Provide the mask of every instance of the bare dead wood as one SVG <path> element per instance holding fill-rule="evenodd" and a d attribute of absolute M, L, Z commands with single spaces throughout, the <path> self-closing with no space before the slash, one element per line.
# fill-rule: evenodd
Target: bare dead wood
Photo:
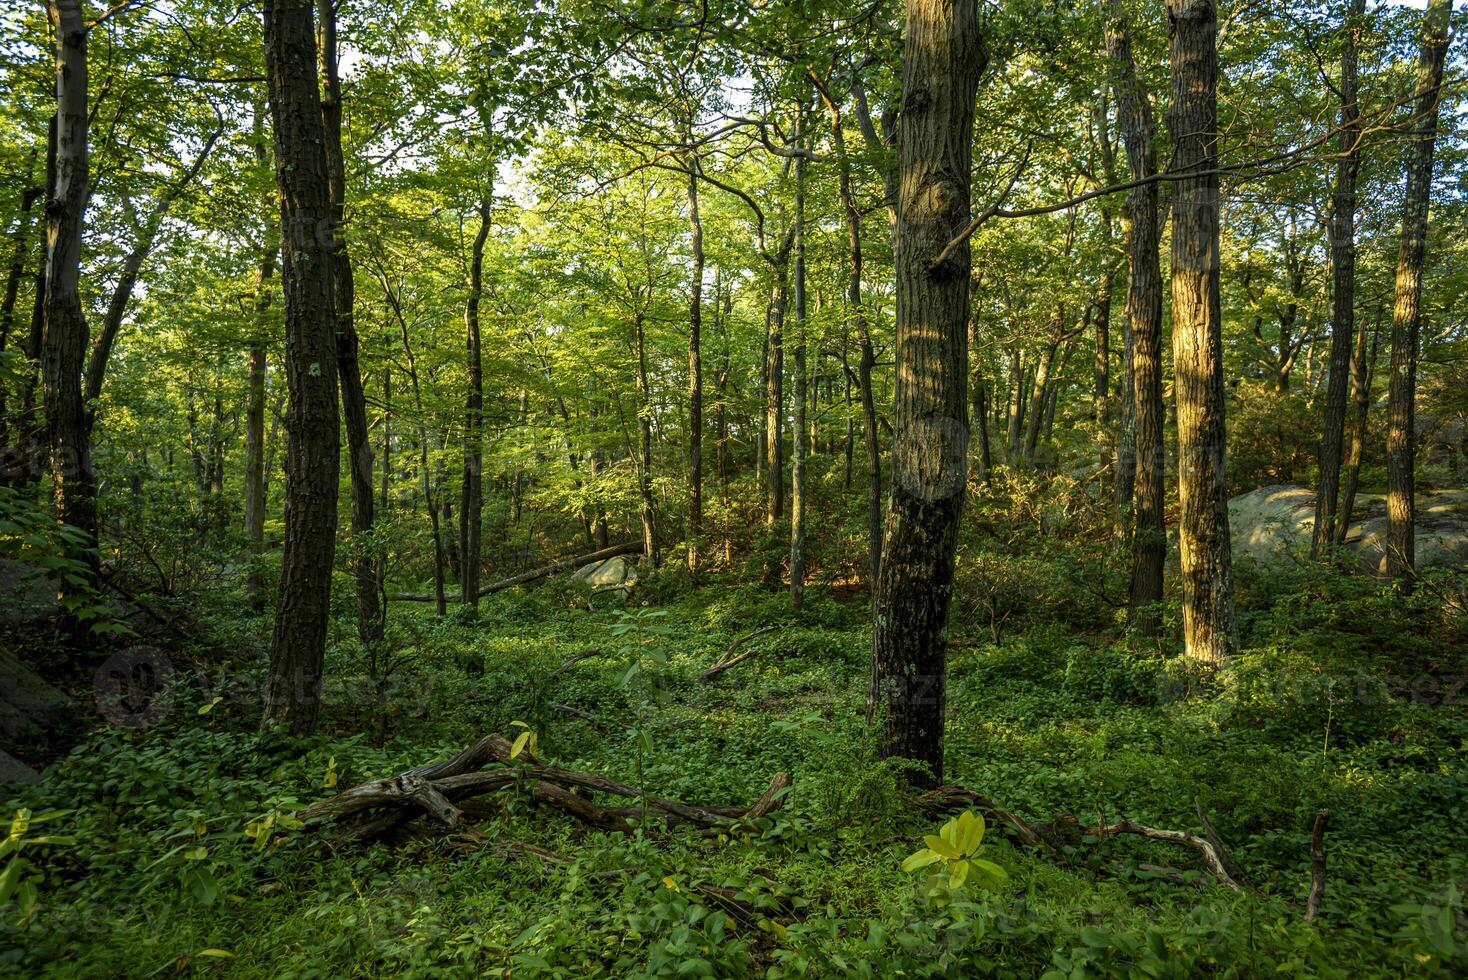
<path fill-rule="evenodd" d="M 643 550 L 642 542 L 626 542 L 591 553 L 560 559 L 549 564 L 525 571 L 483 586 L 478 590 L 477 595 L 481 597 L 516 586 L 529 583 L 567 569 L 623 555 L 639 553 Z M 434 593 L 395 593 L 391 597 L 393 601 L 435 602 Z"/>
<path fill-rule="evenodd" d="M 769 625 L 755 630 L 742 636 L 734 641 L 716 664 L 698 675 L 699 681 L 708 681 L 755 655 L 758 650 L 752 650 L 736 655 L 737 651 L 746 644 L 779 628 L 775 625 Z"/>
<path fill-rule="evenodd" d="M 1112 824 L 1090 828 L 1086 832 L 1089 836 L 1102 837 L 1123 834 L 1133 834 L 1150 839 L 1185 845 L 1198 851 L 1206 868 L 1221 883 L 1233 890 L 1243 890 L 1238 882 L 1228 873 L 1218 853 L 1207 839 L 1186 831 L 1178 831 L 1152 827 L 1124 818 Z"/>
<path fill-rule="evenodd" d="M 1020 843 L 1030 846 L 1051 846 L 1035 827 L 1011 813 L 1000 808 L 986 797 L 975 791 L 960 786 L 944 785 L 923 793 L 918 799 L 919 806 L 931 814 L 952 814 L 971 808 L 976 809 L 989 820 L 1008 827 Z"/>
<path fill-rule="evenodd" d="M 1313 921 L 1318 914 L 1324 895 L 1326 868 L 1326 858 L 1324 846 L 1324 837 L 1330 814 L 1328 810 L 1321 809 L 1317 812 L 1313 828 L 1310 854 L 1311 858 L 1311 886 L 1304 916 L 1305 921 Z"/>
<path fill-rule="evenodd" d="M 1232 878 L 1243 885 L 1247 885 L 1247 879 L 1242 869 L 1232 857 L 1222 839 L 1212 824 L 1200 802 L 1195 801 L 1195 812 L 1203 828 L 1206 837 L 1217 853 L 1224 868 Z"/>
<path fill-rule="evenodd" d="M 563 663 L 549 676 L 548 680 L 553 680 L 561 675 L 577 664 L 586 660 L 602 655 L 604 651 L 597 649 L 592 649 L 572 656 Z"/>
<path fill-rule="evenodd" d="M 340 819 L 374 807 L 411 805 L 422 809 L 450 828 L 456 826 L 462 814 L 443 794 L 436 784 L 421 776 L 410 772 L 385 779 L 377 780 L 360 785 L 298 813 L 297 818 L 306 822 Z"/>

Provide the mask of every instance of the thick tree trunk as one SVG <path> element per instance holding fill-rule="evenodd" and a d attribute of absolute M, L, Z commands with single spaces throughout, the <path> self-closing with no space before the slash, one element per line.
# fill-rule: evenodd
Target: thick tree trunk
<path fill-rule="evenodd" d="M 1420 297 L 1440 93 L 1451 15 L 1451 0 L 1430 0 L 1423 22 L 1419 74 L 1410 144 L 1406 157 L 1407 182 L 1395 283 L 1388 413 L 1387 461 L 1388 575 L 1409 584 L 1415 573 L 1415 388 L 1420 320 Z"/>
<path fill-rule="evenodd" d="M 87 544 L 81 557 L 92 574 L 96 574 L 97 485 L 92 463 L 82 375 L 89 333 L 79 293 L 80 251 L 85 209 L 89 198 L 87 32 L 80 4 L 61 0 L 48 0 L 47 7 L 55 39 L 56 129 L 54 175 L 47 205 L 47 247 L 41 367 L 53 497 L 57 519 L 81 531 Z"/>
<path fill-rule="evenodd" d="M 1372 381 L 1377 355 L 1382 308 L 1378 307 L 1375 321 L 1370 329 L 1369 352 L 1367 330 L 1364 320 L 1359 323 L 1352 360 L 1352 399 L 1353 409 L 1339 514 L 1334 542 L 1339 546 L 1344 545 L 1355 505 L 1370 405 Z"/>
<path fill-rule="evenodd" d="M 1155 607 L 1162 597 L 1166 541 L 1164 522 L 1165 488 L 1164 409 L 1162 395 L 1161 293 L 1158 192 L 1155 182 L 1132 188 L 1127 197 L 1125 211 L 1128 272 L 1126 315 L 1131 361 L 1129 374 L 1134 462 L 1131 499 L 1122 501 L 1131 511 L 1131 567 L 1128 610 L 1130 623 L 1144 635 L 1154 636 L 1161 624 Z M 1132 180 L 1146 180 L 1157 173 L 1153 144 L 1155 130 L 1150 102 L 1137 74 L 1122 0 L 1111 0 L 1106 39 L 1121 129 Z"/>
<path fill-rule="evenodd" d="M 283 566 L 271 647 L 264 719 L 299 735 L 312 732 L 318 715 L 336 537 L 340 442 L 338 409 L 336 329 L 329 261 L 330 193 L 317 81 L 311 6 L 279 0 L 265 0 L 265 59 L 275 140 L 275 162 L 282 221 L 282 281 L 285 302 L 286 372 L 289 393 Z"/>
<path fill-rule="evenodd" d="M 970 252 L 967 240 L 952 250 L 943 264 L 931 264 L 969 220 L 973 123 L 977 82 L 987 60 L 974 0 L 907 0 L 902 120 L 899 132 L 899 201 L 895 239 L 896 291 L 896 365 L 892 483 L 881 564 L 873 597 L 873 659 L 868 714 L 879 725 L 882 756 L 909 759 L 927 768 L 912 780 L 933 785 L 942 781 L 946 680 L 946 641 L 959 522 L 966 480 L 968 437 L 967 376 Z"/>
<path fill-rule="evenodd" d="M 1172 244 L 1172 303 L 1176 406 L 1178 421 L 1180 522 L 1179 526 L 1185 654 L 1194 662 L 1208 669 L 1220 667 L 1232 653 L 1234 641 L 1234 597 L 1227 501 L 1220 295 L 1219 181 L 1217 175 L 1205 173 L 1178 181 L 1174 190 Z M 1172 99 L 1169 112 L 1175 170 L 1213 171 L 1217 162 L 1217 21 L 1214 0 L 1169 0 Z"/>
<path fill-rule="evenodd" d="M 1345 14 L 1344 41 L 1341 57 L 1341 126 L 1330 238 L 1333 281 L 1331 343 L 1317 494 L 1311 552 L 1313 557 L 1336 538 L 1337 503 L 1346 415 L 1347 386 L 1354 335 L 1356 178 L 1359 165 L 1360 120 L 1357 99 L 1358 64 L 1356 42 L 1365 8 L 1365 0 L 1352 0 Z"/>
<path fill-rule="evenodd" d="M 790 573 L 789 592 L 792 608 L 798 612 L 802 607 L 804 594 L 806 538 L 805 520 L 806 504 L 806 468 L 809 449 L 807 442 L 807 313 L 805 237 L 804 157 L 797 157 L 795 165 L 795 233 L 793 246 L 795 322 L 797 336 L 794 351 L 794 412 L 792 438 Z M 804 129 L 804 115 L 802 110 L 800 128 Z"/>
<path fill-rule="evenodd" d="M 471 249 L 469 293 L 466 308 L 466 354 L 467 384 L 462 484 L 459 520 L 460 602 L 478 609 L 480 580 L 483 485 L 483 389 L 481 332 L 479 311 L 482 293 L 483 256 L 492 218 L 492 177 L 491 187 L 483 193 L 478 208 L 479 227 Z"/>
<path fill-rule="evenodd" d="M 699 551 L 702 528 L 702 438 L 703 402 L 701 348 L 702 304 L 704 266 L 703 232 L 699 210 L 697 158 L 690 162 L 687 180 L 691 250 L 689 314 L 689 418 L 688 439 L 689 469 L 687 565 L 690 574 L 696 581 L 699 571 Z"/>
<path fill-rule="evenodd" d="M 383 564 L 375 546 L 370 543 L 375 519 L 373 464 L 363 380 L 358 357 L 359 344 L 354 317 L 354 285 L 353 268 L 345 234 L 345 161 L 342 142 L 342 95 L 339 77 L 336 14 L 338 0 L 316 0 L 318 19 L 318 51 L 321 82 L 321 102 L 332 221 L 330 257 L 336 325 L 342 413 L 347 438 L 352 509 L 351 518 L 358 637 L 364 646 L 379 641 L 383 635 L 385 611 L 381 606 Z"/>

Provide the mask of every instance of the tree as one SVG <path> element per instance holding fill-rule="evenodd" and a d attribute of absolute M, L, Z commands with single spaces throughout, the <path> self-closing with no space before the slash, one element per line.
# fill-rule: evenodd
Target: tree
<path fill-rule="evenodd" d="M 933 784 L 942 780 L 948 616 L 968 454 L 967 337 L 970 249 L 966 239 L 934 262 L 969 220 L 973 126 L 977 81 L 988 60 L 973 0 L 907 0 L 899 155 L 900 187 L 895 238 L 897 300 L 893 478 L 880 567 L 873 595 L 873 654 L 868 716 L 879 724 L 882 755 L 911 760 L 927 768 L 914 781 Z"/>
<path fill-rule="evenodd" d="M 276 177 L 281 214 L 288 402 L 284 544 L 281 579 L 271 642 L 264 719 L 300 735 L 314 730 L 319 707 L 336 534 L 340 439 L 337 394 L 337 333 L 331 282 L 332 213 L 323 124 L 317 80 L 311 5 L 278 0 L 266 0 L 264 11 L 266 69 L 275 148 Z"/>
<path fill-rule="evenodd" d="M 47 244 L 41 358 L 53 499 L 58 520 L 77 529 L 86 543 L 84 564 L 96 574 L 97 484 L 92 462 L 88 418 L 84 399 L 83 370 L 88 341 L 88 328 L 79 290 L 82 233 L 89 196 L 87 28 L 79 1 L 48 0 L 47 9 L 55 39 L 56 118 L 53 150 L 48 156 Z"/>
<path fill-rule="evenodd" d="M 1365 9 L 1365 0 L 1353 0 L 1345 14 L 1341 60 L 1340 104 L 1341 116 L 1336 177 L 1330 231 L 1333 284 L 1331 338 L 1320 463 L 1311 551 L 1313 557 L 1336 539 L 1337 506 L 1346 415 L 1347 384 L 1354 337 L 1356 180 L 1359 168 L 1361 127 L 1358 88 L 1357 39 Z M 1341 513 L 1340 520 L 1349 524 L 1350 513 Z"/>
<path fill-rule="evenodd" d="M 1179 525 L 1185 656 L 1206 668 L 1219 668 L 1231 654 L 1234 641 L 1233 583 L 1225 472 L 1225 433 L 1220 294 L 1219 187 L 1217 172 L 1217 21 L 1214 0 L 1168 0 L 1172 94 L 1169 115 L 1174 171 L 1198 173 L 1177 180 L 1174 192 L 1171 260 L 1175 394 L 1178 423 Z"/>
<path fill-rule="evenodd" d="M 1450 26 L 1451 0 L 1430 0 L 1423 21 L 1418 79 L 1405 166 L 1407 177 L 1395 280 L 1388 407 L 1389 421 L 1387 444 L 1387 571 L 1390 576 L 1407 584 L 1415 574 L 1415 417 L 1416 379 L 1421 313 L 1421 288 L 1439 100 Z"/>
<path fill-rule="evenodd" d="M 1161 291 L 1158 194 L 1156 182 L 1137 185 L 1128 193 L 1125 212 L 1128 272 L 1126 314 L 1131 336 L 1132 362 L 1131 368 L 1135 466 L 1131 531 L 1131 570 L 1128 608 L 1129 620 L 1144 635 L 1154 635 L 1160 623 L 1154 607 L 1162 599 L 1166 540 L 1164 524 L 1166 463 L 1163 436 L 1164 409 L 1162 396 Z M 1137 75 L 1125 13 L 1120 0 L 1112 0 L 1105 34 L 1120 125 L 1132 181 L 1148 180 L 1157 174 L 1153 143 L 1155 132 L 1150 102 Z"/>

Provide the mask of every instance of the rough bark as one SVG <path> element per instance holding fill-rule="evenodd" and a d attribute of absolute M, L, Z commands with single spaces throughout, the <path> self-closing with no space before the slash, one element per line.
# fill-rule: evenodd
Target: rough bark
<path fill-rule="evenodd" d="M 336 329 L 329 261 L 330 194 L 318 90 L 311 6 L 280 0 L 264 0 L 265 56 L 275 147 L 275 165 L 282 224 L 282 280 L 285 310 L 286 368 L 288 392 L 284 554 L 270 654 L 265 706 L 265 719 L 300 735 L 313 731 L 318 713 L 336 537 L 340 442 L 338 409 Z"/>
<path fill-rule="evenodd" d="M 1378 307 L 1375 321 L 1372 325 L 1368 342 L 1367 330 L 1364 320 L 1359 323 L 1352 359 L 1352 403 L 1353 407 L 1338 521 L 1336 525 L 1335 544 L 1344 545 L 1354 510 L 1365 440 L 1371 397 L 1372 382 L 1377 355 L 1382 308 Z"/>
<path fill-rule="evenodd" d="M 53 501 L 57 519 L 82 531 L 87 545 L 81 557 L 94 575 L 97 567 L 96 477 L 92 464 L 82 376 L 89 332 L 79 292 L 81 238 L 89 192 L 87 31 L 80 4 L 57 0 L 48 0 L 47 8 L 55 39 L 56 121 L 54 175 L 46 207 L 47 227 L 46 286 L 43 304 L 44 327 L 40 355 Z"/>
<path fill-rule="evenodd" d="M 1175 170 L 1204 172 L 1176 182 L 1173 200 L 1172 263 L 1172 315 L 1179 464 L 1179 539 L 1185 656 L 1208 670 L 1223 665 L 1234 645 L 1234 601 L 1225 471 L 1225 443 L 1220 294 L 1219 181 L 1214 169 L 1217 162 L 1217 21 L 1214 0 L 1168 0 L 1172 94 L 1169 116 Z"/>
<path fill-rule="evenodd" d="M 318 53 L 321 82 L 321 101 L 332 223 L 330 259 L 337 334 L 338 361 L 342 414 L 347 439 L 351 497 L 351 522 L 358 636 L 363 645 L 375 643 L 383 637 L 385 611 L 380 606 L 382 563 L 370 541 L 375 520 L 373 464 L 363 379 L 359 363 L 359 342 L 354 319 L 355 290 L 352 262 L 345 234 L 345 161 L 342 140 L 342 93 L 339 75 L 336 15 L 337 0 L 316 0 L 318 19 Z"/>
<path fill-rule="evenodd" d="M 1356 180 L 1359 167 L 1360 120 L 1357 99 L 1358 79 L 1357 38 L 1365 8 L 1365 0 L 1352 0 L 1345 14 L 1344 41 L 1341 57 L 1341 124 L 1330 236 L 1333 283 L 1331 341 L 1315 517 L 1311 547 L 1312 557 L 1317 557 L 1324 546 L 1335 540 L 1338 495 L 1346 414 L 1348 379 L 1354 337 Z"/>
<path fill-rule="evenodd" d="M 970 253 L 966 239 L 936 266 L 933 261 L 970 218 L 973 121 L 977 81 L 987 59 L 973 0 L 908 0 L 906 11 L 902 121 L 899 133 L 899 201 L 895 241 L 897 299 L 893 474 L 882 559 L 873 597 L 873 659 L 868 714 L 879 726 L 881 754 L 910 760 L 926 768 L 911 778 L 920 783 L 941 783 L 946 684 L 946 643 L 959 521 L 966 482 L 968 438 L 967 377 Z"/>
<path fill-rule="evenodd" d="M 1409 146 L 1405 161 L 1407 180 L 1395 282 L 1388 409 L 1387 464 L 1387 571 L 1391 577 L 1409 583 L 1415 572 L 1415 397 L 1422 269 L 1425 254 L 1431 181 L 1438 120 L 1438 104 L 1448 40 L 1451 0 L 1430 0 L 1423 22 L 1419 72 Z"/>
<path fill-rule="evenodd" d="M 1131 507 L 1131 567 L 1128 604 L 1129 622 L 1145 636 L 1155 635 L 1160 623 L 1155 608 L 1162 596 L 1166 543 L 1164 520 L 1165 488 L 1164 408 L 1162 398 L 1162 300 L 1160 266 L 1158 191 L 1155 182 L 1133 188 L 1127 196 L 1124 215 L 1128 272 L 1125 315 L 1130 339 L 1130 392 L 1134 462 Z M 1126 17 L 1120 0 L 1112 0 L 1105 34 L 1118 114 L 1131 180 L 1146 180 L 1157 173 L 1153 142 L 1155 130 L 1151 105 L 1137 74 Z"/>

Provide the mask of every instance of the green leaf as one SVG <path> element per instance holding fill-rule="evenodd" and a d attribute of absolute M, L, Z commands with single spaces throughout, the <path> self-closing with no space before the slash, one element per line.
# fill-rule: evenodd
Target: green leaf
<path fill-rule="evenodd" d="M 17 855 L 9 862 L 4 871 L 0 873 L 0 906 L 6 904 L 15 890 L 20 880 L 20 874 L 23 864 L 22 860 Z"/>
<path fill-rule="evenodd" d="M 910 872 L 926 867 L 943 859 L 942 856 L 928 849 L 924 849 L 914 853 L 904 860 L 901 866 L 903 871 Z"/>
<path fill-rule="evenodd" d="M 510 756 L 511 759 L 517 758 L 522 752 L 528 743 L 532 735 L 531 731 L 526 731 L 519 734 L 512 745 Z"/>
<path fill-rule="evenodd" d="M 957 859 L 962 856 L 960 851 L 948 840 L 943 837 L 932 835 L 925 835 L 923 839 L 928 848 L 944 858 L 951 859 Z"/>

